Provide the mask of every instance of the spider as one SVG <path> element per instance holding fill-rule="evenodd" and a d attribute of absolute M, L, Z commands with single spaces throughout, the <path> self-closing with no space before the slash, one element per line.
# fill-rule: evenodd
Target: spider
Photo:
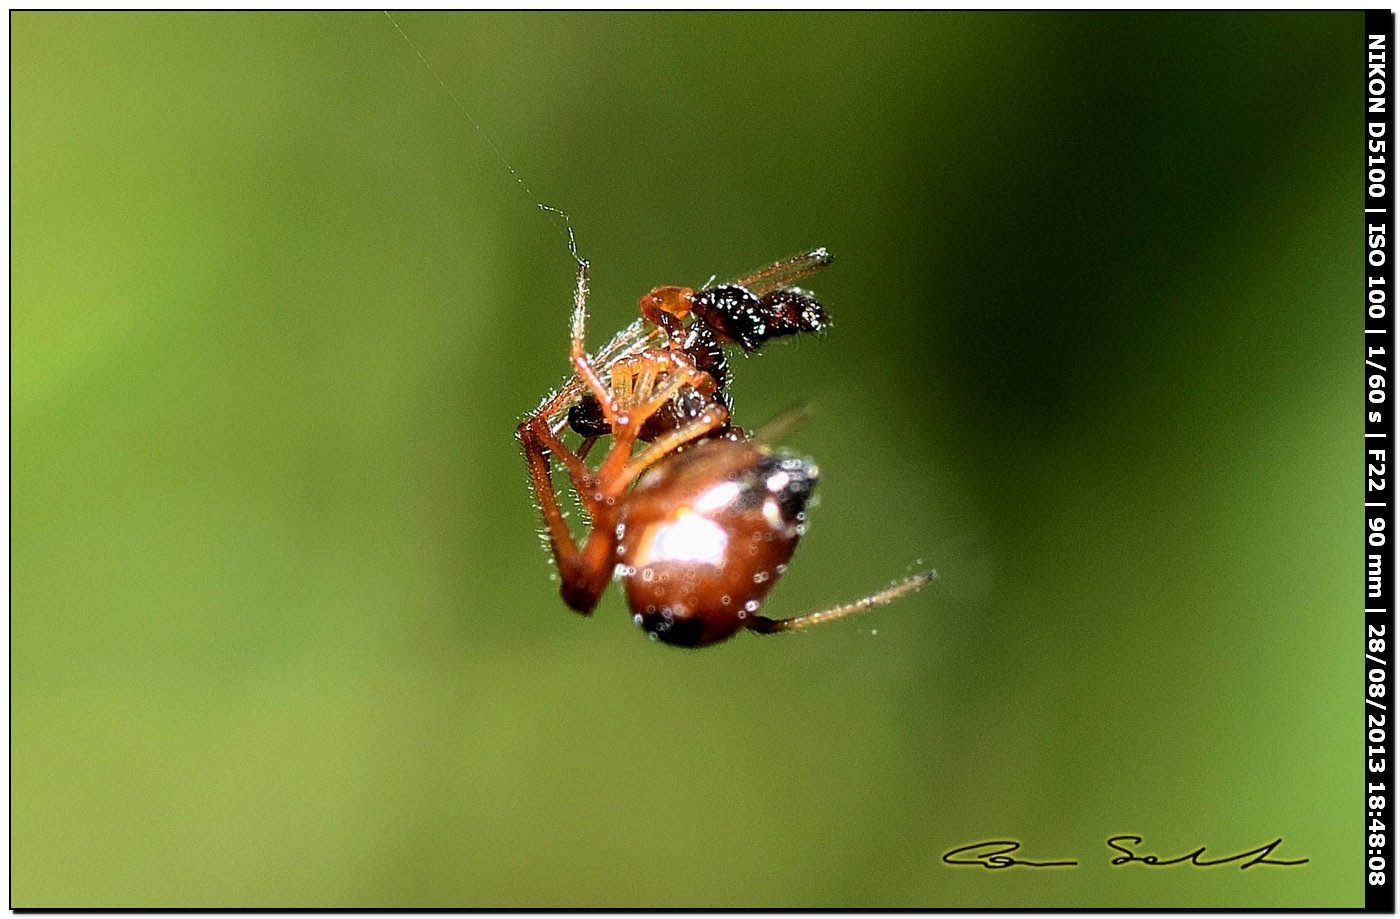
<path fill-rule="evenodd" d="M 697 647 L 721 641 L 744 629 L 763 634 L 799 630 L 890 602 L 929 583 L 937 573 L 922 572 L 858 600 L 799 616 L 775 620 L 757 614 L 765 597 L 785 570 L 805 525 L 805 509 L 820 474 L 812 461 L 772 449 L 764 431 L 753 437 L 731 422 L 730 372 L 724 346 L 736 346 L 752 353 L 772 338 L 822 331 L 830 322 L 820 302 L 792 284 L 832 262 L 827 250 L 819 248 L 778 262 L 737 281 L 701 288 L 658 286 L 640 299 L 640 315 L 591 358 L 584 349 L 589 263 L 579 258 L 570 333 L 572 376 L 518 425 L 517 431 L 568 606 L 583 614 L 591 613 L 613 574 L 621 578 L 634 619 L 651 637 L 670 644 Z M 551 456 L 563 466 L 592 527 L 582 545 L 576 544 L 559 507 L 551 477 Z M 594 443 L 607 435 L 612 443 L 596 469 L 584 462 Z M 573 451 L 560 438 L 567 427 L 583 439 Z"/>

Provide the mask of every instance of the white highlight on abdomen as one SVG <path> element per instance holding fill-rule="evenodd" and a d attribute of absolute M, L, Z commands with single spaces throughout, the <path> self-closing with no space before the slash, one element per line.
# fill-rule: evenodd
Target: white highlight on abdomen
<path fill-rule="evenodd" d="M 686 508 L 680 512 L 674 520 L 651 527 L 642 542 L 635 560 L 637 564 L 671 561 L 698 562 L 718 566 L 723 565 L 728 539 L 726 533 L 718 524 Z"/>

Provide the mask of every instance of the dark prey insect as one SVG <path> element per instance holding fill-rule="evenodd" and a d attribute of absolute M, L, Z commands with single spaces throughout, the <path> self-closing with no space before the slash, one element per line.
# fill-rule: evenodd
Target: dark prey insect
<path fill-rule="evenodd" d="M 791 285 L 832 261 L 824 248 L 778 262 L 734 283 L 702 288 L 657 287 L 640 299 L 641 316 L 591 358 L 584 346 L 589 264 L 579 260 L 571 328 L 572 377 L 516 428 L 562 582 L 561 596 L 572 609 L 590 614 L 614 573 L 621 578 L 635 619 L 650 636 L 675 645 L 700 646 L 723 640 L 743 628 L 762 633 L 798 630 L 886 603 L 929 584 L 936 573 L 923 572 L 856 601 L 792 618 L 772 619 L 757 614 L 766 595 L 785 570 L 805 525 L 805 509 L 819 476 L 812 461 L 775 450 L 731 423 L 730 374 L 725 345 L 753 352 L 775 337 L 822 331 L 828 324 L 827 312 L 812 295 Z M 551 457 L 562 464 L 592 527 L 581 547 L 575 543 L 557 501 L 551 477 Z M 612 442 L 596 469 L 584 462 L 596 441 L 605 436 Z M 583 438 L 575 451 L 560 439 L 567 427 Z"/>

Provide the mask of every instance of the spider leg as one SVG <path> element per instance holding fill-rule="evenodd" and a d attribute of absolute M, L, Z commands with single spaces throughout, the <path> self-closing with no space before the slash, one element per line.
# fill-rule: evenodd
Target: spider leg
<path fill-rule="evenodd" d="M 637 320 L 615 335 L 613 339 L 592 357 L 593 366 L 608 366 L 616 360 L 634 355 L 663 336 L 661 330 L 654 328 L 648 329 L 641 320 Z M 557 391 L 547 397 L 536 409 L 534 413 L 544 418 L 555 432 L 562 430 L 564 423 L 563 416 L 565 411 L 582 396 L 587 388 L 575 372 L 569 376 Z"/>
<path fill-rule="evenodd" d="M 638 389 L 638 393 L 644 393 L 647 400 L 637 408 L 636 413 L 640 419 L 633 422 L 639 428 L 644 421 L 658 411 L 687 384 L 709 395 L 713 392 L 714 385 L 711 377 L 697 370 L 689 369 L 678 372 L 673 372 L 660 387 L 652 389 L 651 385 L 654 380 L 654 374 L 647 374 L 645 378 L 648 389 Z"/>
<path fill-rule="evenodd" d="M 713 403 L 704 415 L 679 428 L 664 435 L 649 445 L 646 449 L 623 468 L 617 479 L 624 487 L 652 465 L 680 446 L 694 440 L 723 425 L 728 419 L 728 410 L 720 403 Z"/>
<path fill-rule="evenodd" d="M 580 260 L 577 273 L 573 312 L 571 318 L 571 360 L 577 376 L 588 388 L 600 403 L 604 416 L 609 423 L 615 425 L 619 423 L 620 413 L 618 403 L 613 393 L 604 383 L 585 350 L 585 333 L 587 313 L 588 278 L 588 261 Z"/>
<path fill-rule="evenodd" d="M 583 461 L 582 457 L 568 448 L 548 426 L 541 416 L 532 416 L 522 423 L 521 429 L 527 428 L 544 454 L 557 456 L 568 472 L 573 488 L 592 514 L 595 510 L 594 506 L 598 499 L 594 494 L 597 490 L 598 480 L 596 475 Z"/>
<path fill-rule="evenodd" d="M 559 507 L 551 478 L 549 456 L 552 451 L 571 458 L 582 468 L 582 463 L 555 438 L 542 417 L 535 414 L 517 427 L 517 435 L 524 450 L 533 488 L 561 578 L 561 596 L 570 607 L 584 614 L 591 612 L 606 586 L 612 571 L 612 560 L 616 543 L 615 531 L 617 512 L 615 505 L 600 501 L 592 511 L 593 527 L 582 548 L 576 544 Z M 586 501 L 588 492 L 580 489 L 578 479 L 574 479 L 575 488 Z"/>
<path fill-rule="evenodd" d="M 927 571 L 907 578 L 883 590 L 860 599 L 823 610 L 794 617 L 776 620 L 761 616 L 750 618 L 746 624 L 748 629 L 763 634 L 798 630 L 822 623 L 836 620 L 875 607 L 884 605 L 922 588 L 937 578 L 937 571 Z"/>
<path fill-rule="evenodd" d="M 616 392 L 620 383 L 626 389 L 627 396 L 618 395 L 620 399 L 626 399 L 630 397 L 633 401 L 643 398 L 652 391 L 657 375 L 658 370 L 655 362 L 645 360 L 640 371 L 636 373 L 618 372 L 621 367 L 621 363 L 614 365 L 614 388 Z M 644 408 L 631 413 L 638 416 L 646 416 L 651 413 Z"/>

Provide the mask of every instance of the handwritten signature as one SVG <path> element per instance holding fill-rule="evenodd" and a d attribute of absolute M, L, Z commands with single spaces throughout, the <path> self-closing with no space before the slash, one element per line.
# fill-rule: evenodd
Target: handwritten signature
<path fill-rule="evenodd" d="M 941 857 L 945 863 L 957 865 L 976 865 L 990 869 L 1000 869 L 1018 866 L 1033 867 L 1066 867 L 1079 865 L 1077 861 L 1032 861 L 1013 858 L 1006 854 L 1020 849 L 1020 842 L 1005 840 L 991 840 L 972 844 L 951 850 Z M 953 856 L 964 856 L 959 859 Z"/>
<path fill-rule="evenodd" d="M 1186 864 L 1196 867 L 1210 867 L 1237 862 L 1241 870 L 1257 865 L 1296 866 L 1306 863 L 1309 859 L 1275 859 L 1270 857 L 1283 841 L 1282 837 L 1260 846 L 1228 856 L 1213 858 L 1206 858 L 1207 846 L 1203 845 L 1176 857 L 1164 858 L 1156 854 L 1138 854 L 1136 848 L 1144 843 L 1143 837 L 1130 834 L 1111 836 L 1105 842 L 1106 846 L 1118 854 L 1109 861 L 1110 865 L 1117 866 L 1133 863 L 1156 867 Z M 942 859 L 946 864 L 975 866 L 991 870 L 1019 867 L 1038 868 L 1078 866 L 1079 862 L 1072 860 L 1035 860 L 1013 857 L 1011 853 L 1020 851 L 1021 843 L 1013 840 L 988 840 L 955 848 L 943 854 Z"/>

